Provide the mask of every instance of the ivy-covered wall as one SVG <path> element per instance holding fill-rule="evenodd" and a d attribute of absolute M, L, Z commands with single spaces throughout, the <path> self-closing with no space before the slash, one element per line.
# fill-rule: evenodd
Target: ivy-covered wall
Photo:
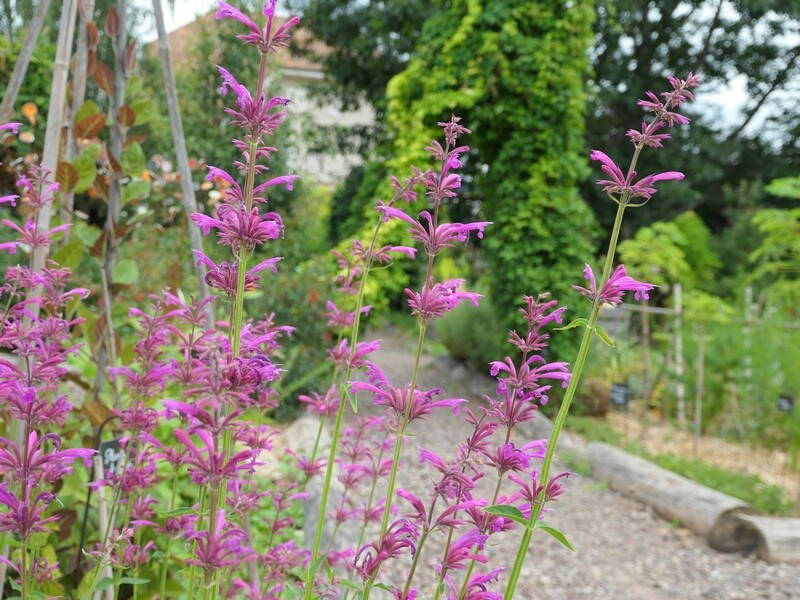
<path fill-rule="evenodd" d="M 428 164 L 424 147 L 441 133 L 435 124 L 456 113 L 473 133 L 462 140 L 474 148 L 467 160 L 464 187 L 478 200 L 484 217 L 495 222 L 486 233 L 485 247 L 491 274 L 491 292 L 497 307 L 510 323 L 523 294 L 538 294 L 546 290 L 575 309 L 577 302 L 570 285 L 580 283 L 583 263 L 592 259 L 594 222 L 591 211 L 578 195 L 578 183 L 587 176 L 587 151 L 583 142 L 586 95 L 583 87 L 595 11 L 591 0 L 558 1 L 482 0 L 453 0 L 427 21 L 408 68 L 391 80 L 387 91 L 389 142 L 384 166 L 400 177 L 413 164 Z"/>

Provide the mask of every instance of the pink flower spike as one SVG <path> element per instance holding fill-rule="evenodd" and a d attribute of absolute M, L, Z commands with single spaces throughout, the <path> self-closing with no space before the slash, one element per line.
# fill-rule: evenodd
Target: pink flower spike
<path fill-rule="evenodd" d="M 7 123 L 0 125 L 0 132 L 5 131 L 10 131 L 14 134 L 17 134 L 22 123 L 16 122 L 10 122 L 12 123 Z"/>

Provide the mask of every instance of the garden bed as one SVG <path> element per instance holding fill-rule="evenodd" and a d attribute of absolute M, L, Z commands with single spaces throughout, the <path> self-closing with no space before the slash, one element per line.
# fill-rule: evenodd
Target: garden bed
<path fill-rule="evenodd" d="M 800 473 L 787 469 L 788 457 L 786 452 L 749 446 L 745 444 L 709 436 L 702 436 L 699 441 L 697 458 L 706 463 L 736 473 L 757 476 L 766 483 L 779 487 L 782 491 L 785 499 L 795 504 L 793 514 L 798 512 L 800 496 Z M 694 457 L 694 438 L 691 432 L 679 430 L 670 423 L 648 420 L 642 425 L 639 409 L 634 405 L 629 412 L 613 411 L 607 416 L 607 421 L 621 437 L 622 446 L 632 444 L 653 455 L 675 455 L 689 459 Z"/>

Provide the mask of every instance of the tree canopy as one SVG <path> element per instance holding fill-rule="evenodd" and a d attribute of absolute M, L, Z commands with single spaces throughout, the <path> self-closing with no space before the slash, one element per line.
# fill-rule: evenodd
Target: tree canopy
<path fill-rule="evenodd" d="M 640 171 L 684 170 L 688 178 L 679 184 L 665 185 L 658 198 L 644 210 L 633 211 L 625 217 L 628 234 L 649 221 L 670 219 L 688 209 L 694 209 L 715 232 L 730 224 L 721 208 L 721 187 L 744 180 L 766 181 L 792 173 L 800 162 L 796 133 L 800 124 L 800 115 L 795 106 L 800 87 L 800 48 L 796 40 L 800 25 L 800 5 L 790 1 L 738 0 L 705 0 L 694 2 L 675 0 L 599 0 L 591 79 L 587 138 L 589 145 L 613 156 L 626 155 L 630 147 L 624 132 L 640 123 L 642 112 L 634 100 L 648 90 L 660 92 L 666 75 L 684 76 L 689 70 L 701 74 L 703 81 L 691 126 L 675 131 L 677 153 L 668 149 L 645 154 Z M 613 208 L 599 200 L 600 195 L 591 181 L 583 187 L 602 224 L 607 225 L 613 220 Z M 725 94 L 722 100 L 725 110 L 702 101 L 713 94 Z M 743 110 L 736 114 L 729 106 L 743 100 Z M 737 97 L 736 82 L 744 82 L 745 94 Z"/>

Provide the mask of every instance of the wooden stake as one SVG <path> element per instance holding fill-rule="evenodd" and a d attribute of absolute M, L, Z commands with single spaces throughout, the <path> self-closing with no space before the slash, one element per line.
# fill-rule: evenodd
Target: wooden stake
<path fill-rule="evenodd" d="M 57 168 L 63 123 L 63 114 L 65 103 L 67 87 L 67 82 L 77 9 L 77 0 L 64 0 L 62 7 L 61 20 L 53 71 L 53 82 L 50 98 L 41 166 L 51 171 L 54 178 Z M 48 204 L 38 210 L 36 226 L 39 233 L 44 233 L 50 229 L 52 213 L 52 206 Z M 33 253 L 33 272 L 40 273 L 45 265 L 48 253 L 48 247 L 37 247 Z M 32 304 L 29 308 L 38 314 L 38 305 Z"/>
<path fill-rule="evenodd" d="M 683 318 L 682 295 L 682 287 L 679 283 L 674 285 L 674 291 L 675 317 L 674 321 L 675 335 L 675 370 L 677 383 L 676 387 L 678 415 L 678 423 L 681 430 L 686 430 L 686 407 L 684 373 L 683 338 Z"/>
<path fill-rule="evenodd" d="M 191 249 L 202 252 L 203 248 L 202 236 L 199 229 L 191 219 L 191 215 L 198 212 L 192 179 L 176 88 L 174 73 L 171 60 L 169 42 L 164 21 L 161 0 L 153 0 L 153 5 L 158 36 L 162 67 L 173 139 L 175 146 L 176 160 L 180 176 L 182 200 L 189 234 Z M 205 280 L 205 267 L 192 257 L 198 282 L 200 297 L 205 300 L 209 295 L 209 290 Z M 212 306 L 207 309 L 208 321 L 207 326 L 213 329 L 215 321 Z"/>
<path fill-rule="evenodd" d="M 697 372 L 695 392 L 694 421 L 694 435 L 693 454 L 695 459 L 699 458 L 699 447 L 701 432 L 702 408 L 702 401 L 704 381 L 704 364 L 705 342 L 705 334 L 701 325 L 698 343 Z"/>

